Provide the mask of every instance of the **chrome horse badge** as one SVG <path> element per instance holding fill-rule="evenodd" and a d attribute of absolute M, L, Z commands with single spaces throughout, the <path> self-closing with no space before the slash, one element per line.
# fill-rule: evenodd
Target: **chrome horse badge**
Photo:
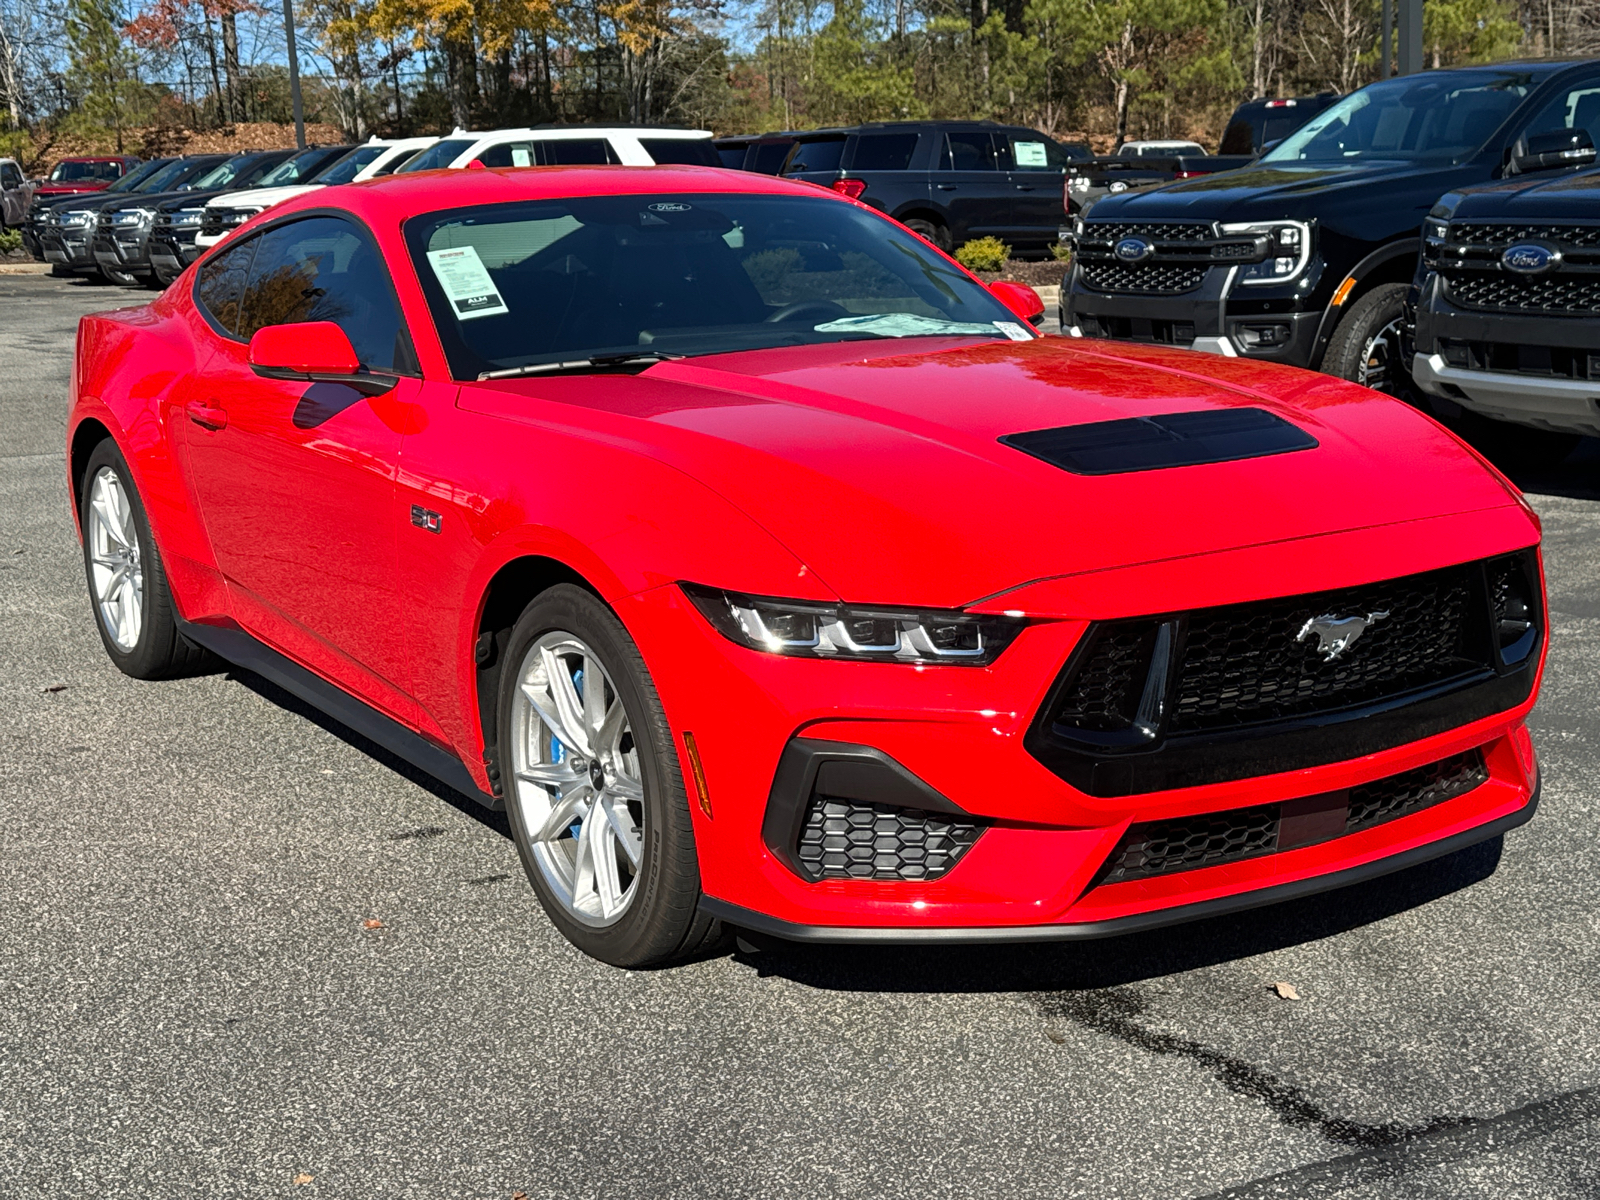
<path fill-rule="evenodd" d="M 1302 642 L 1315 633 L 1318 640 L 1318 649 L 1322 654 L 1325 662 L 1330 662 L 1338 658 L 1373 624 L 1389 616 L 1389 611 L 1380 611 L 1361 616 L 1337 617 L 1331 614 L 1326 614 L 1309 619 L 1300 630 L 1296 642 Z"/>

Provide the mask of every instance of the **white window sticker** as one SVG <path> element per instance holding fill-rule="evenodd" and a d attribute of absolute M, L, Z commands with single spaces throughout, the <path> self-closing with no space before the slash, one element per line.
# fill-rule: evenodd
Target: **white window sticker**
<path fill-rule="evenodd" d="M 1009 339 L 1015 341 L 1032 340 L 1034 336 L 1019 324 L 1005 321 L 996 321 L 992 324 Z"/>
<path fill-rule="evenodd" d="M 1029 141 L 1013 141 L 1014 164 L 1019 167 L 1048 167 L 1046 148 L 1043 142 Z"/>
<path fill-rule="evenodd" d="M 511 150 L 512 163 L 514 167 L 527 167 L 531 165 L 531 160 L 529 150 L 526 146 L 513 146 Z"/>
<path fill-rule="evenodd" d="M 458 319 L 465 320 L 492 315 L 507 314 L 509 310 L 474 248 L 474 246 L 428 251 L 427 258 Z"/>

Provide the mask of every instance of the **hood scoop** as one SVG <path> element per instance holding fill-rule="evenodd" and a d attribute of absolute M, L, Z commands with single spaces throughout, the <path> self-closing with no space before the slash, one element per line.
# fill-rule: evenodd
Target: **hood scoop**
<path fill-rule="evenodd" d="M 1135 418 L 1118 419 L 1001 436 L 999 442 L 1075 474 L 1097 476 L 1233 461 L 1317 448 L 1316 438 L 1265 409 L 1249 407 L 1232 407 Z"/>

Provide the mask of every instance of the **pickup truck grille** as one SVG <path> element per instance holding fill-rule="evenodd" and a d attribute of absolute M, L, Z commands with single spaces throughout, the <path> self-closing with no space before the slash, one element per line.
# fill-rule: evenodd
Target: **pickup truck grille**
<path fill-rule="evenodd" d="M 1436 263 L 1450 301 L 1462 307 L 1495 312 L 1561 315 L 1587 315 L 1600 312 L 1600 225 L 1462 222 L 1452 222 L 1443 245 L 1428 248 L 1429 264 Z M 1530 241 L 1559 251 L 1559 261 L 1543 273 L 1525 274 L 1506 269 L 1501 256 L 1509 247 Z"/>
<path fill-rule="evenodd" d="M 1169 263 L 1125 264 L 1120 262 L 1092 261 L 1084 260 L 1082 278 L 1085 285 L 1097 291 L 1148 294 L 1178 294 L 1194 290 L 1200 286 L 1208 268 L 1206 264 Z"/>
<path fill-rule="evenodd" d="M 1214 229 L 1210 224 L 1194 223 L 1140 222 L 1089 222 L 1084 228 L 1083 239 L 1109 239 L 1114 240 L 1134 236 L 1149 238 L 1153 241 L 1173 241 L 1200 242 L 1212 240 Z"/>

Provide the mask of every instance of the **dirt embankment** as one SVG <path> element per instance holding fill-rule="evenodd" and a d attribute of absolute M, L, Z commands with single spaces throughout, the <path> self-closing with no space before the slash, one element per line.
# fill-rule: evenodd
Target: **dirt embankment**
<path fill-rule="evenodd" d="M 174 126 L 157 126 L 123 131 L 123 153 L 146 157 L 208 153 L 235 153 L 255 150 L 293 148 L 296 144 L 293 124 L 261 123 L 239 123 L 215 129 L 198 131 Z M 22 157 L 23 167 L 30 175 L 44 176 L 63 158 L 82 155 L 117 154 L 115 135 L 108 132 L 98 135 L 41 133 Z M 309 145 L 340 143 L 345 137 L 337 127 L 322 124 L 307 124 L 305 133 Z"/>

